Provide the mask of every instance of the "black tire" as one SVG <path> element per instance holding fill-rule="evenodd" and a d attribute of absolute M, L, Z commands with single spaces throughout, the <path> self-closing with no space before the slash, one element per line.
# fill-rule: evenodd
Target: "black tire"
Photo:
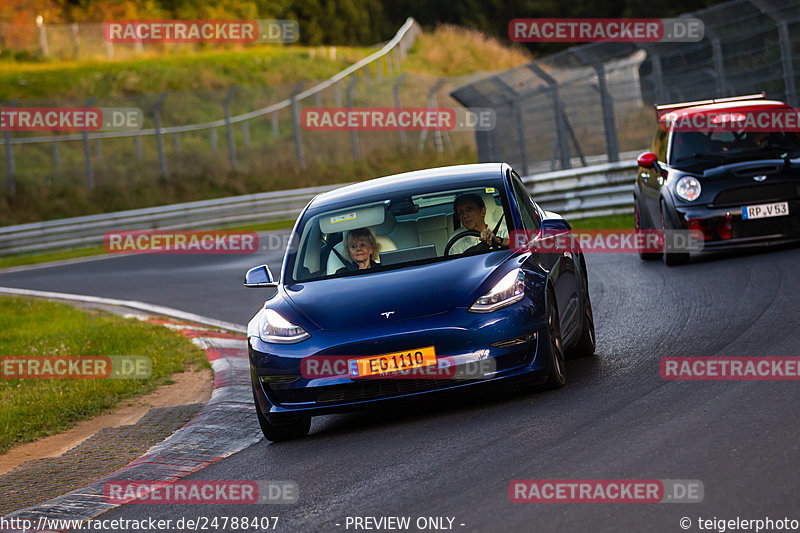
<path fill-rule="evenodd" d="M 651 229 L 645 227 L 641 220 L 641 215 L 640 211 L 638 207 L 638 199 L 635 199 L 634 206 L 634 216 L 635 228 L 636 230 Z M 661 258 L 661 254 L 657 252 L 642 252 L 641 249 L 638 253 L 641 260 L 645 261 L 649 261 L 656 260 Z"/>
<path fill-rule="evenodd" d="M 677 266 L 687 264 L 690 260 L 690 254 L 687 252 L 668 252 L 666 242 L 666 230 L 676 229 L 668 218 L 665 213 L 666 206 L 664 201 L 662 198 L 660 205 L 661 220 L 662 232 L 664 232 L 664 240 L 665 244 L 662 253 L 663 262 L 668 266 Z"/>
<path fill-rule="evenodd" d="M 552 292 L 548 294 L 547 314 L 548 326 L 548 339 L 550 352 L 551 364 L 550 374 L 543 386 L 544 390 L 554 389 L 563 387 L 566 383 L 565 368 L 565 356 L 561 336 L 560 323 L 554 295 Z"/>
<path fill-rule="evenodd" d="M 262 413 L 256 400 L 255 408 L 259 423 L 263 434 L 266 439 L 273 442 L 277 442 L 306 437 L 310 430 L 311 417 L 304 417 L 292 420 L 279 424 L 270 423 Z M 255 390 L 254 392 L 254 400 L 255 398 Z"/>
<path fill-rule="evenodd" d="M 588 357 L 594 355 L 596 348 L 595 328 L 591 303 L 588 290 L 588 282 L 585 267 L 582 268 L 583 282 L 583 298 L 584 302 L 583 309 L 584 314 L 583 317 L 581 336 L 577 344 L 570 348 L 566 354 L 571 358 Z"/>

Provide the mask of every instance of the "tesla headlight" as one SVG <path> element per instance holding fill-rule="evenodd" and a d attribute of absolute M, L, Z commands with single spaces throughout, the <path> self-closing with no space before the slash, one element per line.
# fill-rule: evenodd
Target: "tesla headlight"
<path fill-rule="evenodd" d="M 310 334 L 303 328 L 288 321 L 276 311 L 272 309 L 265 309 L 261 317 L 259 325 L 259 337 L 265 342 L 284 344 L 290 344 L 299 342 L 310 337 Z"/>
<path fill-rule="evenodd" d="M 686 176 L 679 179 L 676 185 L 676 192 L 679 197 L 687 201 L 694 201 L 700 196 L 701 190 L 701 186 L 699 182 L 696 178 L 690 176 Z"/>
<path fill-rule="evenodd" d="M 468 310 L 472 312 L 485 313 L 494 311 L 512 304 L 520 300 L 524 297 L 524 283 L 525 277 L 524 272 L 518 268 L 507 274 L 488 292 L 476 300 Z"/>

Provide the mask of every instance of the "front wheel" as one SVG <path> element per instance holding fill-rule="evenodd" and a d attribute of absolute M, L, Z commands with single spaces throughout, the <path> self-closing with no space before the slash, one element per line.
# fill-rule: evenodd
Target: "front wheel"
<path fill-rule="evenodd" d="M 548 304 L 547 318 L 548 324 L 548 331 L 551 366 L 550 373 L 547 380 L 544 385 L 544 389 L 552 389 L 564 387 L 566 381 L 565 372 L 565 356 L 562 342 L 559 318 L 557 308 L 554 301 L 554 297 L 551 292 Z"/>
<path fill-rule="evenodd" d="M 255 401 L 255 408 L 259 423 L 263 434 L 266 439 L 273 442 L 277 442 L 306 437 L 310 430 L 311 417 L 303 417 L 278 424 L 272 423 L 262 414 L 257 401 Z M 254 392 L 254 401 L 255 399 L 255 390 Z"/>
<path fill-rule="evenodd" d="M 690 256 L 688 252 L 669 252 L 667 244 L 667 230 L 670 230 L 674 229 L 665 212 L 666 208 L 664 200 L 662 198 L 660 206 L 662 234 L 664 235 L 664 243 L 662 255 L 664 263 L 668 266 L 676 266 L 686 264 L 690 261 Z"/>
<path fill-rule="evenodd" d="M 651 229 L 649 228 L 645 228 L 643 223 L 641 219 L 641 214 L 638 205 L 638 200 L 635 200 L 634 207 L 634 214 L 635 230 Z M 645 261 L 649 261 L 656 260 L 660 258 L 660 254 L 656 252 L 645 252 L 640 249 L 638 253 L 641 260 Z"/>
<path fill-rule="evenodd" d="M 579 357 L 588 357 L 594 355 L 596 348 L 595 330 L 592 307 L 588 291 L 588 284 L 586 281 L 586 275 L 584 270 L 584 284 L 583 288 L 584 292 L 583 298 L 584 302 L 583 322 L 582 327 L 581 336 L 577 344 L 569 349 L 569 356 L 574 358 Z"/>

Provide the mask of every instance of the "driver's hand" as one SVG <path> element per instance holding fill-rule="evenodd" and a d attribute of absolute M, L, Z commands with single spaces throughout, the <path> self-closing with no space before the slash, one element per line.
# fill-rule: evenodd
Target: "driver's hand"
<path fill-rule="evenodd" d="M 494 245 L 496 244 L 495 240 L 495 236 L 491 229 L 487 227 L 481 231 L 480 239 L 490 246 Z"/>

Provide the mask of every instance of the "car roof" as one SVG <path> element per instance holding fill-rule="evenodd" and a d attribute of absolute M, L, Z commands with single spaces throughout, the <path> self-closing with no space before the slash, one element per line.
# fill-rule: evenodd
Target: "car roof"
<path fill-rule="evenodd" d="M 665 110 L 665 112 L 662 116 L 669 114 L 676 118 L 696 115 L 701 114 L 717 113 L 721 111 L 754 111 L 768 109 L 778 109 L 791 107 L 784 102 L 772 100 L 745 100 L 733 102 L 728 102 L 716 103 Z"/>
<path fill-rule="evenodd" d="M 482 186 L 488 183 L 496 184 L 502 180 L 505 171 L 511 167 L 505 163 L 483 163 L 432 168 L 382 177 L 350 185 L 318 195 L 312 202 L 308 209 L 334 208 L 342 204 L 350 204 L 354 201 L 368 202 L 374 199 L 382 199 L 389 195 L 408 191 L 411 195 L 439 189 L 452 185 L 467 188 L 471 186 Z"/>

